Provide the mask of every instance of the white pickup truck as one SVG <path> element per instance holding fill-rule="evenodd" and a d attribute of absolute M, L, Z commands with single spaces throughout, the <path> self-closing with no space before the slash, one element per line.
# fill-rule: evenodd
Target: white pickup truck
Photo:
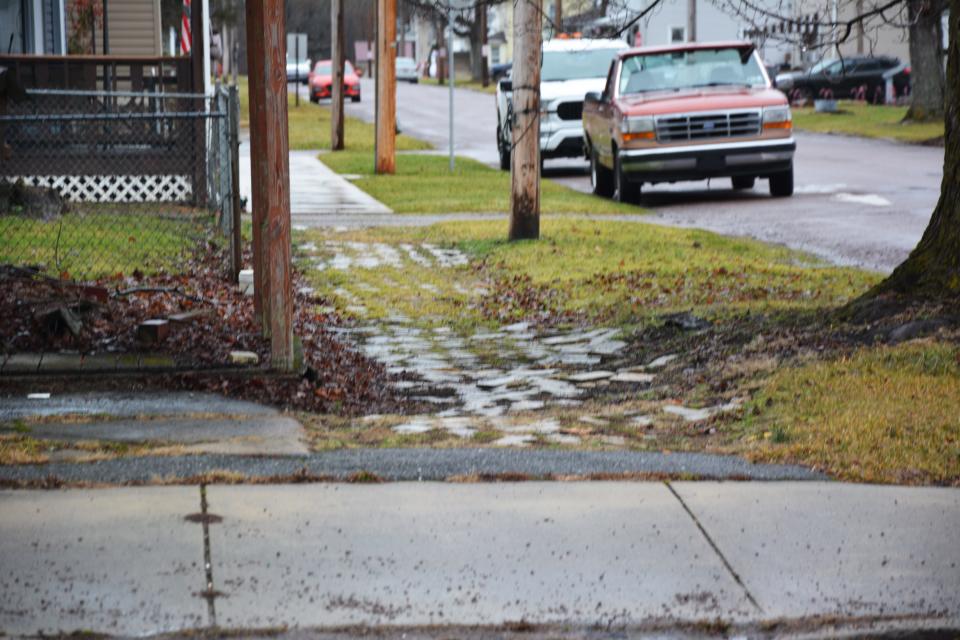
<path fill-rule="evenodd" d="M 583 139 L 582 112 L 585 93 L 603 91 L 611 61 L 617 52 L 627 48 L 627 44 L 621 40 L 599 39 L 564 39 L 558 38 L 544 42 L 542 52 L 540 96 L 540 140 L 541 158 L 583 157 Z M 509 171 L 512 140 L 512 80 L 506 77 L 497 84 L 497 144 L 501 169 Z"/>

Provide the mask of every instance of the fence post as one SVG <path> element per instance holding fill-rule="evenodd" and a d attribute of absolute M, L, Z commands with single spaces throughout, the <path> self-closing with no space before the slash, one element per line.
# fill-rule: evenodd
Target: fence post
<path fill-rule="evenodd" d="M 235 283 L 239 283 L 239 272 L 242 267 L 241 205 L 239 183 L 239 119 L 240 115 L 239 96 L 239 89 L 237 84 L 230 85 L 228 105 L 230 156 L 231 182 L 231 197 L 232 201 L 231 212 L 233 220 L 232 225 L 231 258 L 231 280 Z"/>

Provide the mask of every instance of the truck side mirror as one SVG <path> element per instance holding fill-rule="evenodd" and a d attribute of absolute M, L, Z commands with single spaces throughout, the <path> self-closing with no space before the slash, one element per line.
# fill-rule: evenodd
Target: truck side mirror
<path fill-rule="evenodd" d="M 499 86 L 500 90 L 504 92 L 508 92 L 512 91 L 512 79 L 500 79 Z"/>
<path fill-rule="evenodd" d="M 589 92 L 585 94 L 584 101 L 586 103 L 595 103 L 603 101 L 603 97 L 601 93 L 593 91 L 595 92 Z"/>

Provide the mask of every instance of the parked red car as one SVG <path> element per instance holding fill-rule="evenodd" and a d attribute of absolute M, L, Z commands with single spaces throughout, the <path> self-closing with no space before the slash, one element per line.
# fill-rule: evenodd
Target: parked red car
<path fill-rule="evenodd" d="M 321 60 L 316 63 L 308 78 L 310 93 L 310 100 L 315 103 L 322 99 L 328 99 L 332 97 L 332 60 Z M 344 82 L 345 96 L 356 102 L 361 102 L 361 93 L 359 76 L 349 61 L 345 61 L 344 74 Z"/>

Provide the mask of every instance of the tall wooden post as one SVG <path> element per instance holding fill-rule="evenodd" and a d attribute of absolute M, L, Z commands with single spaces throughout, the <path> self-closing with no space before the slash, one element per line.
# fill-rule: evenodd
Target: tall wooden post
<path fill-rule="evenodd" d="M 554 18 L 555 26 L 555 31 L 558 33 L 563 33 L 563 13 L 562 0 L 555 0 L 555 14 Z"/>
<path fill-rule="evenodd" d="M 697 42 L 697 0 L 688 0 L 687 21 L 687 42 Z"/>
<path fill-rule="evenodd" d="M 377 59 L 376 81 L 377 85 L 376 154 L 376 174 L 395 174 L 396 101 L 395 59 L 396 55 L 396 0 L 378 0 Z"/>
<path fill-rule="evenodd" d="M 266 263 L 264 245 L 267 187 L 262 181 L 267 174 L 264 146 L 266 127 L 263 108 L 264 76 L 264 62 L 262 53 L 265 49 L 263 28 L 264 20 L 262 0 L 247 0 L 246 5 L 248 91 L 251 169 L 252 251 L 254 279 L 254 303 L 255 313 L 264 335 L 270 335 L 269 307 L 266 303 L 268 292 L 268 281 L 264 276 Z"/>
<path fill-rule="evenodd" d="M 487 19 L 488 5 L 478 5 L 477 9 L 479 13 L 478 17 L 481 40 L 481 72 L 482 86 L 487 87 L 489 83 L 488 32 Z"/>
<path fill-rule="evenodd" d="M 514 4 L 514 22 L 513 113 L 511 172 L 511 214 L 509 236 L 510 240 L 527 239 L 539 238 L 540 192 L 539 99 L 540 73 L 542 0 L 520 0 Z"/>
<path fill-rule="evenodd" d="M 262 74 L 255 90 L 251 92 L 251 113 L 257 112 L 260 122 L 251 120 L 251 137 L 257 137 L 261 157 L 252 162 L 254 197 L 258 188 L 261 192 L 260 201 L 263 208 L 261 222 L 261 266 L 264 273 L 261 277 L 266 293 L 264 308 L 265 326 L 269 326 L 272 366 L 277 370 L 290 371 L 294 368 L 293 307 L 291 272 L 288 123 L 287 104 L 288 96 L 285 67 L 286 53 L 285 11 L 283 0 L 248 0 L 247 6 L 258 4 L 262 6 L 262 21 L 253 23 L 262 35 L 248 43 L 249 59 L 260 60 Z"/>
<path fill-rule="evenodd" d="M 344 33 L 343 0 L 331 0 L 331 26 L 332 92 L 331 115 L 331 149 L 335 151 L 344 149 L 344 51 L 343 47 Z"/>
<path fill-rule="evenodd" d="M 190 23 L 191 27 L 191 64 L 194 87 L 192 93 L 199 94 L 204 93 L 207 80 L 204 75 L 204 42 L 207 36 L 206 31 L 207 26 L 203 19 L 203 5 L 202 0 L 195 0 L 191 5 Z M 201 207 L 206 207 L 208 198 L 207 184 L 206 123 L 204 119 L 198 119 L 194 127 L 195 136 L 194 145 L 194 175 L 193 186 L 195 203 Z M 204 100 L 198 98 L 195 102 L 195 109 L 203 111 L 206 105 Z"/>

